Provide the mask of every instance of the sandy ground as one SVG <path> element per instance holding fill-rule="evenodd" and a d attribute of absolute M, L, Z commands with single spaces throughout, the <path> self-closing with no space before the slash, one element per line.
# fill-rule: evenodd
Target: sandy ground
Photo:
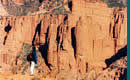
<path fill-rule="evenodd" d="M 8 73 L 0 73 L 0 80 L 56 80 L 52 78 L 38 78 L 37 76 L 23 75 L 19 74 L 15 75 Z"/>

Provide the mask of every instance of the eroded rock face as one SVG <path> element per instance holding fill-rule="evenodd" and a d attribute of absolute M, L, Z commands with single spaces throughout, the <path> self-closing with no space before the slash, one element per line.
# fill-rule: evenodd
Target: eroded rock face
<path fill-rule="evenodd" d="M 69 65 L 73 66 L 70 68 L 74 69 L 73 68 L 74 63 L 76 66 L 76 62 L 75 62 L 73 49 L 71 45 L 71 40 L 69 43 L 70 38 L 69 40 L 67 36 L 68 34 L 70 37 L 71 38 L 70 31 L 69 27 L 67 26 L 67 21 L 65 21 L 66 23 L 64 23 L 65 16 L 66 17 L 68 16 L 66 15 L 38 15 L 40 16 L 18 17 L 3 17 L 1 20 L 1 26 L 3 26 L 1 29 L 2 31 L 2 35 L 3 35 L 1 39 L 2 39 L 1 42 L 2 42 L 1 49 L 2 53 L 0 54 L 3 55 L 7 54 L 8 57 L 10 55 L 16 57 L 18 54 L 21 48 L 23 43 L 27 43 L 30 44 L 34 43 L 36 45 L 41 44 L 37 47 L 40 49 L 40 47 L 48 45 L 47 46 L 46 48 L 48 49 L 47 52 L 43 52 L 43 54 L 48 54 L 47 59 L 50 69 L 52 70 L 56 68 L 57 69 L 62 70 L 64 69 L 65 71 L 68 66 L 68 70 L 70 69 Z M 10 50 L 13 52 L 7 52 L 3 51 L 6 49 L 7 51 Z M 66 59 L 71 59 L 69 60 L 66 64 Z M 5 60 L 13 59 L 10 57 Z M 5 63 L 6 62 L 1 62 L 1 65 Z M 10 30 L 5 30 L 6 28 Z M 4 27 L 4 25 L 5 25 L 7 26 Z M 1 58 L 4 59 L 4 58 L 5 57 Z M 14 58 L 13 58 L 14 60 L 16 59 Z M 27 28 L 28 25 L 28 30 Z M 42 49 L 44 49 L 43 47 Z M 12 63 L 11 61 L 10 63 Z M 10 65 L 9 63 L 8 65 Z M 5 21 L 7 22 L 4 22 Z"/>
<path fill-rule="evenodd" d="M 84 74 L 87 70 L 85 68 L 88 67 L 88 69 L 98 65 L 99 66 L 105 67 L 105 65 L 104 60 L 108 58 L 117 53 L 118 50 L 126 45 L 127 45 L 127 24 L 127 16 L 126 9 L 121 9 L 107 8 L 105 4 L 93 3 L 88 3 L 84 1 L 80 1 L 76 0 L 78 1 L 73 1 L 72 15 L 70 19 L 71 22 L 70 23 L 71 26 L 76 26 L 75 28 L 76 46 L 76 60 L 81 64 L 78 66 L 81 66 L 79 70 L 81 71 L 85 71 L 83 72 Z M 125 32 L 123 34 L 119 33 L 121 32 Z M 116 36 L 121 36 L 119 37 L 114 37 Z M 81 67 L 85 66 L 82 69 Z M 77 23 L 74 22 L 78 21 L 77 22 Z M 91 66 L 91 67 L 88 66 L 92 65 Z M 122 20 L 123 18 L 123 22 Z M 81 4 L 78 4 L 79 3 Z M 72 19 L 74 20 L 71 20 Z"/>
<path fill-rule="evenodd" d="M 127 43 L 127 10 L 124 8 L 120 9 L 116 8 L 107 8 L 106 4 L 98 3 L 88 3 L 87 1 L 81 0 L 72 0 L 72 14 L 62 15 L 40 15 L 32 16 L 10 17 L 2 17 L 0 20 L 1 29 L 0 27 L 1 35 L 1 47 L 0 62 L 2 67 L 2 71 L 6 71 L 7 69 L 11 70 L 11 64 L 12 65 L 16 65 L 14 61 L 15 61 L 17 55 L 18 55 L 23 43 L 27 43 L 31 45 L 34 44 L 36 45 L 38 49 L 40 49 L 42 54 L 47 54 L 47 57 L 42 58 L 46 61 L 42 64 L 46 64 L 50 71 L 62 72 L 63 71 L 68 72 L 70 71 L 75 74 L 79 73 L 84 75 L 85 74 L 93 68 L 99 67 L 101 68 L 106 67 L 105 60 L 110 57 L 117 53 L 119 49 L 124 47 Z M 10 68 L 4 67 L 5 66 L 9 66 Z"/>

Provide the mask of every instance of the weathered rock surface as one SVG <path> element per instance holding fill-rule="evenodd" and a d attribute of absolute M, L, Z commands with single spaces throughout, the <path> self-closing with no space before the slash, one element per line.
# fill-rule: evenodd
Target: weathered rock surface
<path fill-rule="evenodd" d="M 72 15 L 70 19 L 70 26 L 76 26 L 75 29 L 76 47 L 76 57 L 77 61 L 81 61 L 82 62 L 78 62 L 84 66 L 84 68 L 81 68 L 81 71 L 86 67 L 87 62 L 91 62 L 87 64 L 90 65 L 96 66 L 98 65 L 105 66 L 104 62 L 103 62 L 105 59 L 110 57 L 116 53 L 117 53 L 118 50 L 123 47 L 127 44 L 127 23 L 127 18 L 126 9 L 117 9 L 104 7 L 107 5 L 103 4 L 95 3 L 95 4 L 84 2 L 86 1 L 82 1 L 76 0 L 78 1 L 73 1 Z M 115 37 L 115 35 L 119 35 L 121 37 Z M 74 22 L 78 21 L 77 22 L 77 23 Z M 120 33 L 124 32 L 123 33 L 123 34 Z M 80 3 L 78 4 L 75 3 Z M 71 20 L 72 19 L 74 20 Z"/>
<path fill-rule="evenodd" d="M 75 77 L 79 76 L 74 74 L 78 74 L 84 75 L 89 71 L 94 68 L 99 68 L 100 71 L 103 67 L 106 67 L 105 60 L 109 58 L 117 53 L 119 49 L 123 48 L 127 43 L 127 9 L 125 8 L 109 8 L 103 3 L 88 3 L 87 1 L 83 0 L 72 0 L 72 14 L 60 15 L 40 15 L 30 16 L 2 17 L 0 20 L 1 29 L 0 27 L 1 35 L 0 33 L 1 37 L 0 39 L 1 43 L 0 48 L 1 53 L 0 56 L 0 61 L 1 71 L 7 71 L 12 69 L 12 66 L 16 65 L 17 67 L 17 64 L 15 64 L 16 58 L 20 53 L 23 43 L 31 44 L 29 45 L 35 44 L 41 53 L 42 54 L 47 55 L 43 57 L 44 63 L 42 64 L 45 64 L 43 68 L 44 69 L 48 69 L 45 67 L 48 67 L 52 73 L 69 72 L 73 72 L 71 73 L 76 76 Z"/>
<path fill-rule="evenodd" d="M 8 14 L 6 10 L 4 8 L 0 0 L 0 16 L 7 16 Z"/>

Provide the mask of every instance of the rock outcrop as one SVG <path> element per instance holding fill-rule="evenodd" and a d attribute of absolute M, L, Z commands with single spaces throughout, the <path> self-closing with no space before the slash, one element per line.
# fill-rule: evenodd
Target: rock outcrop
<path fill-rule="evenodd" d="M 117 53 L 119 49 L 123 48 L 127 43 L 127 9 L 125 8 L 108 8 L 106 4 L 102 3 L 90 3 L 84 0 L 72 0 L 72 14 L 58 15 L 51 14 L 49 15 L 45 15 L 25 16 L 3 17 L 0 20 L 1 29 L 0 27 L 1 35 L 1 46 L 0 50 L 1 52 L 0 57 L 0 62 L 1 70 L 4 71 L 11 70 L 13 65 L 17 65 L 15 62 L 17 57 L 20 53 L 23 43 L 26 43 L 31 45 L 33 44 L 37 46 L 37 48 L 41 53 L 42 54 L 47 55 L 43 57 L 44 61 L 43 65 L 44 63 L 49 68 L 51 72 L 57 73 L 64 72 L 72 72 L 73 75 L 80 73 L 82 75 L 84 75 L 92 69 L 98 67 L 100 71 L 103 68 L 107 67 L 107 66 L 104 61 Z M 44 65 L 43 69 L 46 69 Z"/>

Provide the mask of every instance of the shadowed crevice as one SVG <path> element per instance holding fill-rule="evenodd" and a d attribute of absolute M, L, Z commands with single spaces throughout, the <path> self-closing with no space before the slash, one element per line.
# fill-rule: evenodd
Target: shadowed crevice
<path fill-rule="evenodd" d="M 35 32 L 32 42 L 32 46 L 37 45 L 39 45 L 39 50 L 41 54 L 43 59 L 44 59 L 45 63 L 48 67 L 50 70 L 50 67 L 48 63 L 47 57 L 48 45 L 47 40 L 48 36 L 49 26 L 47 29 L 47 33 L 45 33 L 45 43 L 43 44 L 40 43 L 41 29 L 41 21 L 37 26 L 35 30 Z M 36 39 L 36 35 L 38 34 L 38 37 L 39 39 L 38 43 L 35 44 Z"/>
<path fill-rule="evenodd" d="M 47 41 L 49 29 L 49 26 L 47 29 L 47 33 L 44 34 L 46 34 L 45 39 L 45 44 L 41 45 L 39 45 L 39 51 L 40 51 L 42 56 L 45 61 L 45 63 L 51 71 L 50 64 L 49 65 L 47 57 L 48 55 L 48 45 Z"/>
<path fill-rule="evenodd" d="M 39 3 L 41 3 L 45 0 L 39 0 Z"/>
<path fill-rule="evenodd" d="M 69 1 L 68 4 L 68 6 L 71 12 L 72 12 L 72 1 Z"/>
<path fill-rule="evenodd" d="M 126 46 L 118 51 L 115 55 L 110 58 L 105 60 L 105 62 L 108 68 L 113 62 L 114 62 L 122 58 L 123 57 L 127 56 L 127 44 Z"/>
<path fill-rule="evenodd" d="M 74 55 L 76 58 L 76 42 L 75 31 L 75 27 L 71 29 L 71 35 L 72 43 L 71 41 L 72 45 L 72 46 L 74 50 Z"/>
<path fill-rule="evenodd" d="M 40 45 L 40 40 L 41 28 L 41 21 L 37 26 L 35 30 L 35 33 L 33 39 L 32 44 L 34 47 L 34 43 L 36 38 L 36 34 L 38 33 L 39 39 L 39 43 Z"/>
<path fill-rule="evenodd" d="M 56 39 L 57 43 L 57 53 L 58 51 L 59 44 L 60 42 L 60 38 L 59 34 L 60 26 L 58 26 L 57 31 L 57 35 Z"/>
<path fill-rule="evenodd" d="M 4 27 L 6 28 L 4 29 L 7 34 L 6 35 L 4 38 L 4 40 L 3 45 L 7 44 L 6 43 L 7 38 L 9 33 L 12 28 L 9 23 L 8 26 Z"/>

